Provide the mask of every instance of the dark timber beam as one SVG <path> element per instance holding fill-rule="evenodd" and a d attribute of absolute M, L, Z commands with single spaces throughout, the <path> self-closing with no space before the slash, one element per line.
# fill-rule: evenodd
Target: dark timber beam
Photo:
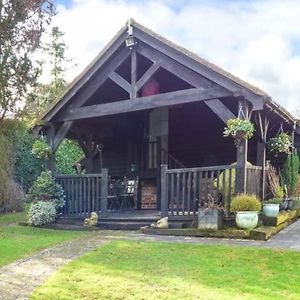
<path fill-rule="evenodd" d="M 130 51 L 132 51 L 131 56 L 131 87 L 130 98 L 135 98 L 137 94 L 137 86 L 136 88 L 137 76 L 138 65 L 137 58 L 137 53 L 135 47 Z"/>
<path fill-rule="evenodd" d="M 136 84 L 136 88 L 138 92 L 148 80 L 157 72 L 160 67 L 160 64 L 158 63 L 154 63 L 143 75 Z"/>
<path fill-rule="evenodd" d="M 109 76 L 109 78 L 113 81 L 123 89 L 129 93 L 131 92 L 131 85 L 121 76 L 117 73 L 116 72 L 112 72 Z"/>
<path fill-rule="evenodd" d="M 63 123 L 56 134 L 54 138 L 53 145 L 53 150 L 56 151 L 59 146 L 64 138 L 71 127 L 73 123 L 72 121 L 67 121 Z"/>
<path fill-rule="evenodd" d="M 44 119 L 46 121 L 50 121 L 69 100 L 76 95 L 85 84 L 97 73 L 99 69 L 105 66 L 111 58 L 115 52 L 118 52 L 120 48 L 124 45 L 124 41 L 127 36 L 127 32 L 125 31 L 120 34 L 116 35 L 116 36 L 102 51 L 88 67 L 78 79 L 75 84 L 71 84 L 67 91 L 60 101 L 54 107 L 54 108 L 49 111 Z M 129 53 L 129 49 L 126 47 L 123 48 Z"/>
<path fill-rule="evenodd" d="M 257 165 L 262 167 L 262 189 L 261 194 L 263 200 L 265 198 L 266 182 L 266 151 L 267 135 L 269 127 L 270 121 L 268 117 L 268 113 L 263 115 L 260 111 L 255 114 L 255 120 L 259 130 L 258 130 L 260 137 L 261 140 L 257 142 Z"/>
<path fill-rule="evenodd" d="M 59 121 L 76 120 L 80 119 L 97 117 L 116 114 L 136 111 L 156 108 L 159 107 L 175 105 L 199 101 L 203 101 L 212 99 L 232 96 L 232 93 L 218 86 L 205 89 L 194 89 L 183 90 L 150 96 L 130 99 L 126 100 L 107 103 L 76 108 L 71 108 L 61 116 Z"/>
<path fill-rule="evenodd" d="M 95 75 L 85 84 L 81 91 L 80 91 L 75 95 L 74 96 L 72 103 L 72 107 L 79 107 L 85 103 L 97 90 L 108 78 L 108 74 L 109 74 L 117 69 L 124 61 L 130 54 L 130 50 L 126 47 L 120 50 L 115 56 L 113 56 L 111 60 Z"/>
<path fill-rule="evenodd" d="M 212 100 L 205 101 L 205 103 L 220 119 L 226 124 L 229 119 L 236 118 L 236 117 L 222 102 L 218 99 L 210 99 Z"/>
<path fill-rule="evenodd" d="M 242 193 L 246 193 L 247 191 L 247 167 L 248 145 L 248 140 L 246 139 L 241 139 L 237 144 L 237 160 L 236 181 L 236 192 L 237 194 Z M 245 117 L 248 113 L 248 109 L 247 102 L 245 101 L 240 100 L 238 106 L 239 104 L 239 110 L 240 108 L 243 112 L 242 116 L 240 116 L 240 118 L 245 119 Z"/>
<path fill-rule="evenodd" d="M 194 71 L 181 64 L 168 56 L 156 50 L 148 45 L 142 44 L 144 43 L 139 43 L 137 49 L 138 53 L 139 53 L 146 57 L 154 62 L 159 62 L 160 66 L 168 71 L 173 74 L 180 77 L 183 80 L 195 87 L 204 87 L 202 88 L 210 87 L 214 85 L 214 83 L 208 80 Z"/>
<path fill-rule="evenodd" d="M 47 142 L 48 144 L 51 149 L 51 153 L 49 157 L 47 162 L 48 168 L 52 173 L 54 176 L 56 168 L 55 163 L 55 159 L 54 142 L 55 132 L 55 128 L 51 123 L 48 127 L 46 132 L 47 136 Z"/>
<path fill-rule="evenodd" d="M 155 37 L 145 32 L 139 28 L 135 27 L 135 37 L 139 40 L 149 45 L 173 59 L 179 62 L 197 73 L 202 75 L 206 78 L 231 91 L 240 90 L 242 86 L 229 78 L 225 78 L 224 75 L 220 74 L 216 71 L 203 64 L 199 60 L 199 63 L 195 63 L 195 60 L 190 53 L 185 54 L 181 52 L 185 50 L 178 50 L 174 47 L 173 43 L 168 42 L 164 43 L 159 40 Z M 263 95 L 259 95 L 247 89 L 244 93 L 245 98 L 251 102 L 252 102 L 254 111 L 263 109 L 263 106 L 267 99 L 267 96 Z"/>

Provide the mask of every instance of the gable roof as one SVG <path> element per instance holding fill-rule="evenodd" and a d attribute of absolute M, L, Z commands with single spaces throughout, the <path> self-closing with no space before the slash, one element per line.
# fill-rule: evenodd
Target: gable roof
<path fill-rule="evenodd" d="M 221 76 L 230 82 L 234 83 L 242 89 L 247 91 L 256 96 L 263 99 L 264 103 L 268 103 L 269 107 L 282 115 L 291 122 L 295 122 L 295 118 L 284 108 L 272 100 L 271 96 L 261 89 L 241 79 L 220 67 L 202 58 L 189 50 L 174 43 L 162 36 L 142 25 L 130 18 L 130 23 L 134 28 L 133 33 L 135 33 L 135 29 L 152 38 L 182 55 L 186 58 L 190 59 L 195 63 Z M 110 57 L 112 49 L 116 49 L 124 43 L 127 36 L 127 22 L 113 38 L 94 59 L 67 87 L 63 93 L 57 98 L 41 116 L 39 120 L 46 122 L 50 121 L 62 107 L 66 105 L 79 90 Z"/>

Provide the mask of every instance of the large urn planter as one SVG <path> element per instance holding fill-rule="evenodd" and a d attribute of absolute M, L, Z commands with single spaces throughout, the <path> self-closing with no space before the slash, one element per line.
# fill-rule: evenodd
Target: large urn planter
<path fill-rule="evenodd" d="M 234 213 L 235 213 L 236 217 L 236 219 L 235 217 L 237 227 L 243 229 L 252 229 L 256 227 L 258 223 L 258 213 L 261 209 L 261 203 L 259 199 L 254 195 L 242 194 L 240 194 L 232 198 L 230 210 Z"/>
<path fill-rule="evenodd" d="M 279 204 L 264 204 L 263 207 L 263 212 L 264 216 L 269 217 L 277 217 L 279 212 Z"/>
<path fill-rule="evenodd" d="M 238 228 L 245 229 L 252 229 L 256 227 L 257 227 L 258 221 L 258 212 L 254 211 L 237 211 L 236 214 L 236 224 Z"/>

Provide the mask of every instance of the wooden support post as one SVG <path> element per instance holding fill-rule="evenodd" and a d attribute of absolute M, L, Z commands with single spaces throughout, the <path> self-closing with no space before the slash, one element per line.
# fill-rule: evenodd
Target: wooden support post
<path fill-rule="evenodd" d="M 138 66 L 137 61 L 137 53 L 135 48 L 132 49 L 131 58 L 131 84 L 130 99 L 133 98 L 135 98 L 137 95 L 137 85 L 136 87 L 137 79 Z"/>
<path fill-rule="evenodd" d="M 261 196 L 263 200 L 265 197 L 266 176 L 265 172 L 266 156 L 266 144 L 263 140 L 263 142 L 258 142 L 257 145 L 257 165 L 262 167 L 262 173 L 261 192 Z"/>
<path fill-rule="evenodd" d="M 108 169 L 102 169 L 101 172 L 102 175 L 101 180 L 101 216 L 103 217 L 107 217 L 108 215 L 108 183 L 109 185 L 108 178 Z"/>
<path fill-rule="evenodd" d="M 247 164 L 248 144 L 248 140 L 241 139 L 238 143 L 237 146 L 237 160 L 236 181 L 236 192 L 239 193 L 246 193 L 247 189 Z M 239 101 L 239 107 L 243 112 L 243 114 L 239 116 L 242 118 L 247 118 L 248 114 L 247 109 L 247 105 L 245 101 Z"/>
<path fill-rule="evenodd" d="M 161 199 L 161 172 L 160 167 L 162 163 L 161 154 L 161 137 L 157 137 L 156 150 L 156 159 L 155 166 L 157 169 L 157 181 L 156 185 L 157 187 L 156 191 L 157 195 L 157 199 Z M 160 210 L 161 208 L 161 202 L 159 201 L 157 201 L 157 209 Z"/>
<path fill-rule="evenodd" d="M 160 184 L 160 194 L 161 212 L 161 216 L 164 217 L 168 216 L 168 198 L 167 173 L 166 173 L 168 166 L 166 165 L 161 165 L 161 169 Z"/>
<path fill-rule="evenodd" d="M 52 125 L 50 125 L 47 130 L 47 142 L 49 146 L 51 149 L 50 157 L 49 157 L 47 162 L 48 168 L 52 173 L 54 177 L 55 175 L 56 170 L 55 159 L 55 154 L 54 143 L 55 131 L 55 127 Z"/>
<path fill-rule="evenodd" d="M 261 140 L 257 143 L 257 165 L 262 167 L 261 191 L 261 196 L 263 200 L 265 198 L 266 184 L 266 149 L 267 135 L 269 127 L 269 122 L 268 115 L 265 114 L 263 117 L 262 114 L 259 110 L 255 116 L 256 118 L 256 122 L 258 126 L 258 131 L 260 135 Z"/>

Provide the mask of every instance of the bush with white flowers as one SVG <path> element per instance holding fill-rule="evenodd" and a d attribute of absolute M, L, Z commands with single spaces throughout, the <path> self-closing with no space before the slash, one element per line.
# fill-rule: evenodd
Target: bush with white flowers
<path fill-rule="evenodd" d="M 55 221 L 57 214 L 54 202 L 37 201 L 31 205 L 28 215 L 29 219 L 29 223 L 33 225 L 34 226 L 41 226 L 47 224 L 49 224 Z"/>

